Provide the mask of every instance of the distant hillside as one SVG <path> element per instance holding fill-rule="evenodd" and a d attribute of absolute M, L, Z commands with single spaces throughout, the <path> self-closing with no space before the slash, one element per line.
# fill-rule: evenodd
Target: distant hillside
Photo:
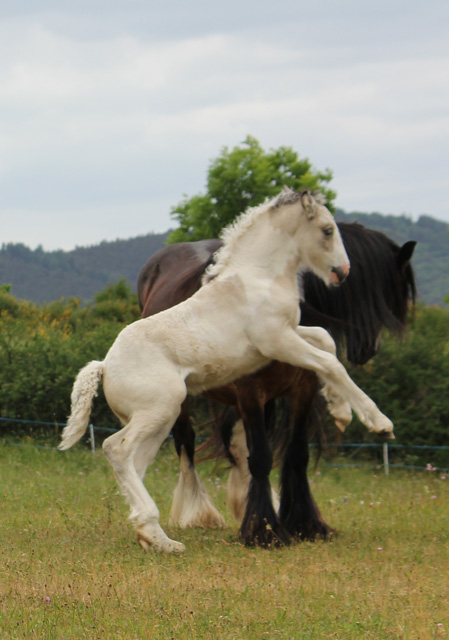
<path fill-rule="evenodd" d="M 40 303 L 53 301 L 65 297 L 73 297 L 90 300 L 109 283 L 118 281 L 123 276 L 134 289 L 138 274 L 146 259 L 164 245 L 169 232 L 161 234 L 150 234 L 126 240 L 118 240 L 88 247 L 77 248 L 70 252 L 60 251 L 46 252 L 41 249 L 32 250 L 21 244 L 4 244 L 0 251 L 0 284 L 12 284 L 12 293 L 18 298 Z"/>
<path fill-rule="evenodd" d="M 340 210 L 336 210 L 336 220 L 346 222 L 357 221 L 365 226 L 381 231 L 401 245 L 409 240 L 414 240 L 418 243 L 413 256 L 412 263 L 416 275 L 419 300 L 429 305 L 433 304 L 443 306 L 445 296 L 449 295 L 449 224 L 423 214 L 416 222 L 405 216 L 382 215 L 378 213 L 367 214 L 356 212 L 348 214 Z"/>
<path fill-rule="evenodd" d="M 74 297 L 90 300 L 109 283 L 118 281 L 123 276 L 134 289 L 138 274 L 145 261 L 164 245 L 168 232 L 163 234 L 151 234 L 127 240 L 118 240 L 114 242 L 103 242 L 98 245 L 80 248 L 67 252 L 62 251 L 46 252 L 41 249 L 32 250 L 21 244 L 5 244 L 0 250 L 0 284 L 12 284 L 12 292 L 16 297 L 40 303 L 56 300 L 62 297 Z M 381 231 L 400 244 L 415 239 L 418 243 L 412 262 L 417 278 L 419 300 L 427 304 L 443 305 L 444 296 L 449 295 L 449 241 L 448 224 L 434 219 L 429 216 L 421 216 L 416 223 L 404 216 L 383 215 L 376 213 L 369 214 L 355 212 L 349 214 L 337 209 L 336 216 L 337 221 L 357 221 L 366 226 Z"/>

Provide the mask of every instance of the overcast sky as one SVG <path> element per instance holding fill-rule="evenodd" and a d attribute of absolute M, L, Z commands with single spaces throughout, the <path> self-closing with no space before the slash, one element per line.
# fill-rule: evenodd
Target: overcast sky
<path fill-rule="evenodd" d="M 92 0 L 0 1 L 0 243 L 21 242 L 33 248 L 40 244 L 47 250 L 65 249 L 165 230 L 174 226 L 168 211 L 185 196 L 204 191 L 208 163 L 226 146 L 233 148 L 249 134 L 257 138 L 265 149 L 288 146 L 310 159 L 316 170 L 333 169 L 338 206 L 348 211 L 406 214 L 415 219 L 424 212 L 449 223 L 449 4 L 447 0 L 326 0 L 258 1 L 168 0 Z"/>

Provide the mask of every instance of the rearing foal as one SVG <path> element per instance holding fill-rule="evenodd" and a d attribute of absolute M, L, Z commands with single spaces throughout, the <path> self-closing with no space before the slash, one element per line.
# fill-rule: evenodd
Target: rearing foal
<path fill-rule="evenodd" d="M 92 403 L 101 377 L 107 402 L 125 426 L 122 430 L 106 439 L 103 445 L 105 454 L 113 468 L 121 490 L 129 504 L 138 539 L 143 548 L 171 552 L 184 551 L 184 545 L 168 538 L 159 524 L 159 511 L 142 483 L 146 470 L 173 426 L 187 393 L 197 394 L 205 390 L 223 385 L 259 369 L 274 359 L 315 371 L 333 393 L 347 401 L 369 429 L 379 432 L 392 432 L 393 425 L 368 396 L 356 386 L 335 356 L 335 344 L 324 329 L 299 326 L 297 271 L 309 269 L 329 284 L 339 284 L 349 272 L 349 262 L 338 229 L 331 213 L 307 192 L 300 194 L 285 188 L 277 197 L 243 214 L 234 225 L 224 231 L 223 246 L 206 272 L 204 286 L 189 299 L 172 308 L 129 325 L 119 335 L 102 362 L 94 361 L 85 366 L 76 378 L 72 393 L 72 411 L 59 448 L 67 449 L 77 441 L 86 430 Z"/>

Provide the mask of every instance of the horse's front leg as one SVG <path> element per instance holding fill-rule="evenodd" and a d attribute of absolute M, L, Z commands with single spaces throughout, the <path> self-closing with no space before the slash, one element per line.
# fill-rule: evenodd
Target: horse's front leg
<path fill-rule="evenodd" d="M 295 328 L 280 330 L 276 322 L 273 326 L 265 327 L 263 334 L 259 327 L 254 337 L 255 343 L 261 352 L 270 359 L 275 359 L 303 368 L 314 371 L 323 382 L 333 388 L 336 394 L 347 401 L 368 429 L 377 433 L 388 434 L 393 438 L 393 424 L 378 408 L 376 404 L 353 382 L 344 367 L 332 353 L 313 346 L 301 335 L 303 327 L 299 326 Z"/>
<path fill-rule="evenodd" d="M 239 393 L 239 408 L 245 429 L 248 452 L 248 464 L 250 476 L 246 508 L 240 530 L 241 536 L 245 543 L 249 545 L 254 544 L 264 547 L 289 543 L 290 536 L 280 522 L 273 506 L 269 477 L 272 467 L 273 458 L 266 435 L 263 403 L 258 402 L 252 395 L 245 398 Z"/>
<path fill-rule="evenodd" d="M 344 397 L 343 399 L 331 384 L 328 383 L 323 385 L 320 391 L 326 401 L 327 407 L 334 419 L 336 425 L 341 432 L 343 432 L 352 419 L 352 413 L 351 406 Z M 330 353 L 336 357 L 336 346 L 334 341 L 330 334 L 324 329 L 320 327 L 310 327 L 301 325 L 297 330 L 305 340 L 314 346 Z"/>
<path fill-rule="evenodd" d="M 280 519 L 283 525 L 292 536 L 305 540 L 313 540 L 318 537 L 326 539 L 333 530 L 322 518 L 319 510 L 311 493 L 307 475 L 307 469 L 309 461 L 308 426 L 312 416 L 311 412 L 318 392 L 318 380 L 314 374 L 309 373 L 301 378 L 301 386 L 289 402 L 290 410 L 292 414 L 293 424 L 291 440 L 284 456 L 281 475 L 281 501 L 279 513 Z"/>
<path fill-rule="evenodd" d="M 238 414 L 237 415 L 232 408 L 232 414 L 234 417 L 230 430 L 230 434 L 222 438 L 224 443 L 228 459 L 230 460 L 232 466 L 229 474 L 227 486 L 227 504 L 235 520 L 241 525 L 244 518 L 247 506 L 249 489 L 251 478 L 248 463 L 248 458 L 249 454 L 247 444 L 246 435 L 243 423 Z M 279 509 L 279 497 L 275 489 L 271 486 L 271 495 L 272 503 L 276 513 Z"/>
<path fill-rule="evenodd" d="M 170 524 L 180 526 L 181 528 L 194 527 L 210 528 L 226 526 L 224 519 L 215 507 L 203 484 L 194 464 L 195 435 L 190 418 L 188 400 L 186 399 L 181 408 L 181 412 L 172 430 L 176 450 L 180 460 L 180 476 L 174 493 L 170 516 Z"/>

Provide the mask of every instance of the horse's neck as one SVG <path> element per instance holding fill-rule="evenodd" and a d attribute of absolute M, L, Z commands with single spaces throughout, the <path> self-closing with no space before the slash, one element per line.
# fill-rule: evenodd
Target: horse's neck
<path fill-rule="evenodd" d="M 281 229 L 273 227 L 268 220 L 251 233 L 249 232 L 241 236 L 230 248 L 231 255 L 222 273 L 229 270 L 238 271 L 241 276 L 245 269 L 253 273 L 257 272 L 261 277 L 273 279 L 282 276 L 291 277 L 296 283 L 296 275 L 301 263 L 301 258 L 298 246 L 291 234 L 285 232 Z"/>

